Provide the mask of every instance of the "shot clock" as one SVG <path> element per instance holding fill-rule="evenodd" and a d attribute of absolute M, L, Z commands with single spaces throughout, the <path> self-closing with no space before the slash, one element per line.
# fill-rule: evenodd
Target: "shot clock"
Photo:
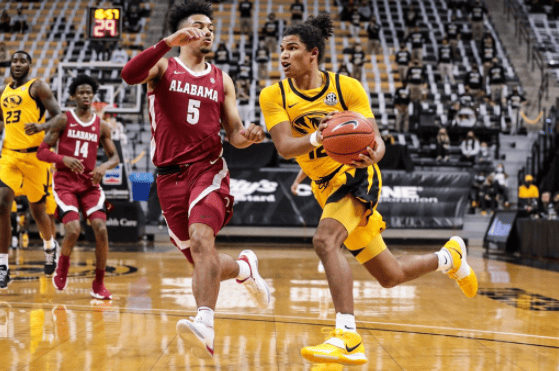
<path fill-rule="evenodd" d="M 115 41 L 121 39 L 123 13 L 121 7 L 89 7 L 88 12 L 88 23 L 87 27 L 88 33 L 88 38 L 91 40 L 111 40 Z"/>

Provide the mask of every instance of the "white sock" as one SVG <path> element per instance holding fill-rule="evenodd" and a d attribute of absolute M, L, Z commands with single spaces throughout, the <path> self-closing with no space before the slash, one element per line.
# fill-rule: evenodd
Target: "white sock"
<path fill-rule="evenodd" d="M 0 252 L 0 265 L 6 265 L 4 266 L 8 267 L 8 254 L 1 254 Z"/>
<path fill-rule="evenodd" d="M 55 247 L 54 239 L 52 236 L 50 240 L 43 240 L 44 246 L 44 250 L 49 250 Z"/>
<path fill-rule="evenodd" d="M 248 264 L 248 263 L 243 260 L 238 260 L 236 261 L 239 266 L 239 273 L 237 277 L 236 278 L 240 281 L 241 281 L 245 280 L 251 276 L 251 270 Z"/>
<path fill-rule="evenodd" d="M 439 251 L 434 253 L 437 255 L 438 259 L 438 266 L 437 271 L 441 271 L 445 272 L 452 268 L 452 258 L 450 253 L 447 249 L 443 248 Z"/>
<path fill-rule="evenodd" d="M 214 310 L 208 307 L 199 307 L 196 319 L 203 323 L 207 326 L 213 328 L 214 324 Z"/>
<path fill-rule="evenodd" d="M 355 317 L 353 314 L 347 314 L 337 313 L 336 316 L 336 328 L 348 332 L 356 332 L 356 328 Z"/>

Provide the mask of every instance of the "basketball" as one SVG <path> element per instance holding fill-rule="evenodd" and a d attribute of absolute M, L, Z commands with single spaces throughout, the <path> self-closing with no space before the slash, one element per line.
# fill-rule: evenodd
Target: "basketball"
<path fill-rule="evenodd" d="M 358 113 L 351 111 L 343 111 L 335 114 L 332 119 L 328 122 L 328 126 L 323 130 L 323 145 L 326 153 L 334 160 L 343 164 L 350 164 L 355 160 L 359 160 L 359 154 L 367 154 L 367 147 L 373 148 L 375 137 L 371 123 L 365 117 Z"/>

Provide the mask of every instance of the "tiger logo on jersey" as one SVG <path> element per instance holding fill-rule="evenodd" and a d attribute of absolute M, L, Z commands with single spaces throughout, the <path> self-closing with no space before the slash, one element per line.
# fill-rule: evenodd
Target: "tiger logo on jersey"
<path fill-rule="evenodd" d="M 292 126 L 295 131 L 303 136 L 304 135 L 315 132 L 320 123 L 321 119 L 329 112 L 323 111 L 313 111 L 311 112 L 305 113 L 295 118 L 292 123 Z"/>
<path fill-rule="evenodd" d="M 2 106 L 6 109 L 13 109 L 19 106 L 22 102 L 22 97 L 18 95 L 10 95 L 5 98 L 2 102 Z"/>

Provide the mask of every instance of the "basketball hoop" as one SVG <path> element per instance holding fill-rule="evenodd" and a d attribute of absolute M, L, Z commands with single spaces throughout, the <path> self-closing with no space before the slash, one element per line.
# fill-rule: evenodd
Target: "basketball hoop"
<path fill-rule="evenodd" d="M 97 101 L 96 102 L 92 102 L 92 107 L 97 116 L 103 118 L 105 110 L 109 103 Z"/>

